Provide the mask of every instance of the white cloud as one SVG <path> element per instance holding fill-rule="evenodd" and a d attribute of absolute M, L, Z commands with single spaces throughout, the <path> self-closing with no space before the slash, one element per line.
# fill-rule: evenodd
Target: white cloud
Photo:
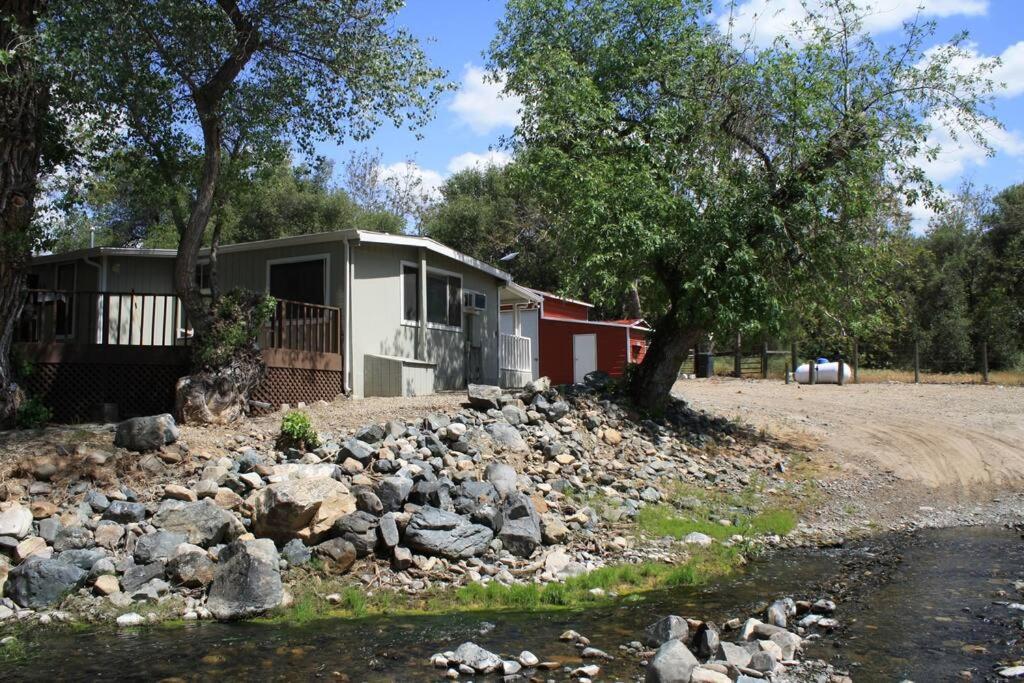
<path fill-rule="evenodd" d="M 444 181 L 444 176 L 435 170 L 423 168 L 412 161 L 396 162 L 381 168 L 381 174 L 385 182 L 392 184 L 398 191 L 412 190 L 431 201 L 440 199 L 440 188 Z"/>
<path fill-rule="evenodd" d="M 466 152 L 452 158 L 448 163 L 447 168 L 448 172 L 453 174 L 467 169 L 477 167 L 482 169 L 491 166 L 503 166 L 507 164 L 511 161 L 511 156 L 506 152 L 491 150 L 483 154 L 473 152 Z"/>
<path fill-rule="evenodd" d="M 931 117 L 927 122 L 933 127 L 928 139 L 929 146 L 940 146 L 937 158 L 930 160 L 920 156 L 916 162 L 926 173 L 932 181 L 940 183 L 957 177 L 965 172 L 969 166 L 984 166 L 989 158 L 987 150 L 965 135 L 959 134 L 955 138 L 949 126 L 936 117 Z M 995 127 L 985 129 L 985 135 L 996 154 L 1016 157 L 1024 155 L 1024 139 L 1019 132 Z"/>
<path fill-rule="evenodd" d="M 732 18 L 734 33 L 739 38 L 749 34 L 755 44 L 763 46 L 770 44 L 777 36 L 785 34 L 792 35 L 793 24 L 803 19 L 806 11 L 803 0 L 746 0 L 739 3 L 731 17 L 727 11 L 717 19 L 721 28 L 727 29 Z M 926 18 L 941 18 L 960 15 L 977 16 L 986 14 L 990 0 L 891 0 L 856 0 L 864 12 L 864 29 L 871 33 L 879 33 L 900 27 L 904 21 L 913 19 L 919 13 Z M 821 10 L 822 0 L 807 0 L 811 10 Z"/>
<path fill-rule="evenodd" d="M 1024 41 L 1020 41 L 1009 46 L 998 56 L 1000 64 L 987 76 L 997 84 L 993 94 L 1004 97 L 1014 97 L 1024 94 Z M 968 73 L 983 65 L 987 62 L 991 62 L 995 58 L 980 54 L 975 43 L 970 43 L 963 46 L 963 54 L 951 62 L 951 66 L 962 73 Z M 925 52 L 924 59 L 927 60 L 936 54 L 943 46 L 935 46 Z"/>
<path fill-rule="evenodd" d="M 467 63 L 464 73 L 462 83 L 449 108 L 459 119 L 478 135 L 484 135 L 498 128 L 513 127 L 518 124 L 521 102 L 518 97 L 503 95 L 504 79 L 492 80 L 484 69 Z"/>

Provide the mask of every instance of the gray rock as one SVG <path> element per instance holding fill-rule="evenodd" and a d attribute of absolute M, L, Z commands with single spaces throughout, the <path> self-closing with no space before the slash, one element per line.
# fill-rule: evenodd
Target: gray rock
<path fill-rule="evenodd" d="M 485 430 L 490 437 L 498 444 L 514 452 L 523 452 L 527 450 L 527 446 L 525 441 L 517 429 L 507 423 L 501 422 L 496 422 L 486 426 Z"/>
<path fill-rule="evenodd" d="M 383 512 L 383 505 L 379 497 L 369 488 L 364 486 L 354 487 L 353 494 L 355 497 L 357 510 L 369 513 L 379 517 Z"/>
<path fill-rule="evenodd" d="M 74 565 L 53 559 L 30 558 L 9 571 L 6 584 L 7 595 L 20 607 L 36 609 L 46 607 L 56 603 L 63 598 L 66 594 L 84 584 L 89 573 Z"/>
<path fill-rule="evenodd" d="M 376 449 L 368 443 L 357 438 L 351 438 L 342 443 L 337 460 L 339 462 L 344 462 L 347 458 L 351 458 L 360 462 L 365 466 L 371 461 L 376 453 Z"/>
<path fill-rule="evenodd" d="M 184 552 L 177 553 L 167 561 L 166 570 L 167 576 L 176 584 L 191 588 L 200 588 L 210 584 L 214 579 L 216 572 L 216 566 L 205 551 L 197 548 Z"/>
<path fill-rule="evenodd" d="M 662 644 L 648 664 L 645 675 L 645 683 L 689 683 L 690 677 L 693 670 L 699 663 L 697 659 L 679 639 L 673 639 Z"/>
<path fill-rule="evenodd" d="M 440 413 L 430 413 L 423 420 L 425 428 L 433 432 L 437 432 L 441 429 L 448 427 L 451 423 L 451 419 L 447 415 Z"/>
<path fill-rule="evenodd" d="M 133 564 L 126 569 L 121 579 L 121 582 L 124 592 L 130 593 L 155 578 L 162 578 L 165 573 L 166 564 L 164 560 L 159 560 L 145 565 Z"/>
<path fill-rule="evenodd" d="M 382 504 L 384 509 L 388 511 L 400 511 L 407 499 L 413 487 L 413 481 L 408 478 L 400 476 L 389 476 L 382 480 L 378 485 L 376 489 L 376 493 Z"/>
<path fill-rule="evenodd" d="M 746 648 L 727 642 L 721 642 L 721 648 L 722 658 L 731 665 L 743 668 L 748 667 L 751 659 L 751 653 Z"/>
<path fill-rule="evenodd" d="M 501 527 L 498 536 L 505 548 L 515 555 L 522 557 L 529 557 L 542 540 L 539 516 L 530 498 L 523 493 L 516 492 L 508 495 L 501 507 L 502 517 Z"/>
<path fill-rule="evenodd" d="M 645 630 L 645 641 L 649 646 L 658 647 L 669 640 L 676 639 L 687 642 L 689 633 L 688 623 L 684 618 L 673 615 L 669 615 L 648 626 Z"/>
<path fill-rule="evenodd" d="M 170 585 L 164 580 L 160 578 L 155 578 L 142 585 L 130 592 L 130 598 L 134 601 L 142 601 L 152 603 L 157 602 L 161 596 L 166 595 L 170 589 Z"/>
<path fill-rule="evenodd" d="M 517 490 L 518 475 L 515 469 L 508 464 L 495 462 L 487 465 L 484 474 L 486 481 L 492 485 L 502 499 Z"/>
<path fill-rule="evenodd" d="M 484 526 L 471 523 L 459 515 L 430 507 L 423 507 L 414 513 L 406 530 L 405 539 L 410 548 L 432 555 L 437 555 L 453 559 L 466 558 L 484 553 L 493 538 L 493 531 Z"/>
<path fill-rule="evenodd" d="M 547 412 L 548 418 L 552 421 L 556 421 L 567 415 L 570 410 L 570 406 L 564 401 L 556 401 L 550 405 Z"/>
<path fill-rule="evenodd" d="M 219 507 L 210 498 L 194 502 L 185 502 L 173 500 L 163 501 L 152 521 L 154 525 L 165 530 L 184 534 L 187 542 L 203 547 L 207 547 L 232 540 L 245 533 L 245 529 L 238 517 L 232 513 Z"/>
<path fill-rule="evenodd" d="M 165 529 L 139 537 L 134 548 L 134 558 L 137 563 L 147 564 L 156 560 L 169 558 L 180 544 L 187 542 L 186 534 L 180 532 L 170 531 Z"/>
<path fill-rule="evenodd" d="M 459 514 L 468 515 L 473 513 L 482 506 L 494 503 L 498 500 L 499 496 L 498 492 L 494 485 L 487 481 L 479 481 L 469 480 L 461 483 L 455 490 L 453 501 L 454 508 Z M 488 465 L 488 469 L 494 465 Z"/>
<path fill-rule="evenodd" d="M 777 600 L 769 606 L 767 613 L 767 623 L 783 628 L 787 627 L 787 603 L 783 600 Z"/>
<path fill-rule="evenodd" d="M 292 566 L 297 566 L 305 564 L 312 558 L 312 551 L 299 539 L 293 539 L 284 545 L 281 552 L 282 557 Z"/>
<path fill-rule="evenodd" d="M 58 517 L 54 516 L 39 521 L 39 536 L 44 539 L 47 543 L 52 544 L 55 540 L 57 535 L 61 529 L 62 525 Z"/>
<path fill-rule="evenodd" d="M 103 519 L 125 524 L 133 522 L 139 522 L 144 521 L 146 514 L 146 507 L 141 503 L 116 500 L 110 503 L 103 515 Z"/>
<path fill-rule="evenodd" d="M 704 622 L 696 631 L 693 638 L 693 646 L 698 656 L 705 659 L 712 657 L 718 652 L 720 644 L 720 638 L 717 626 L 711 622 Z"/>
<path fill-rule="evenodd" d="M 505 406 L 500 410 L 504 418 L 510 425 L 515 426 L 528 423 L 528 419 L 525 410 L 516 405 L 509 404 Z"/>
<path fill-rule="evenodd" d="M 383 426 L 378 424 L 372 424 L 363 427 L 355 432 L 355 438 L 360 441 L 370 444 L 376 444 L 382 441 L 385 436 L 385 430 Z"/>
<path fill-rule="evenodd" d="M 488 651 L 472 642 L 467 642 L 462 644 L 456 649 L 452 658 L 456 662 L 467 665 L 477 672 L 485 674 L 493 672 L 502 666 L 502 659 L 497 655 Z"/>
<path fill-rule="evenodd" d="M 53 545 L 54 550 L 59 553 L 68 550 L 88 548 L 95 546 L 93 534 L 90 530 L 82 526 L 72 526 L 61 529 L 54 540 Z"/>
<path fill-rule="evenodd" d="M 334 538 L 326 541 L 314 547 L 314 553 L 327 562 L 329 571 L 336 573 L 343 573 L 351 567 L 357 558 L 357 553 L 353 544 L 342 538 Z"/>
<path fill-rule="evenodd" d="M 231 620 L 255 616 L 280 605 L 285 596 L 278 567 L 278 553 L 271 539 L 257 539 L 248 541 L 234 541 L 221 552 L 215 576 L 210 588 L 207 607 L 216 619 Z"/>
<path fill-rule="evenodd" d="M 114 445 L 130 450 L 140 452 L 156 450 L 164 446 L 175 442 L 179 436 L 179 431 L 171 414 L 163 414 L 152 416 L 131 418 L 118 424 L 115 431 Z"/>
<path fill-rule="evenodd" d="M 395 548 L 400 543 L 400 536 L 396 518 L 394 513 L 387 513 L 380 518 L 378 528 L 378 533 L 381 544 L 385 547 L 390 548 Z"/>
<path fill-rule="evenodd" d="M 503 392 L 500 387 L 491 385 L 469 384 L 467 390 L 469 402 L 472 407 L 484 411 L 491 409 L 500 409 L 501 405 L 500 400 Z"/>
<path fill-rule="evenodd" d="M 369 513 L 358 511 L 343 516 L 334 522 L 333 530 L 335 535 L 346 540 L 353 545 L 359 558 L 373 553 L 377 543 L 377 534 L 378 518 Z"/>
<path fill-rule="evenodd" d="M 749 668 L 765 673 L 772 672 L 776 668 L 777 662 L 775 656 L 770 652 L 764 651 L 760 651 L 752 654 L 749 664 Z"/>
<path fill-rule="evenodd" d="M 104 559 L 107 556 L 104 550 L 96 548 L 84 548 L 68 550 L 60 553 L 57 558 L 59 561 L 74 565 L 88 572 L 100 560 Z"/>
<path fill-rule="evenodd" d="M 91 490 L 86 493 L 84 500 L 95 512 L 102 512 L 106 510 L 110 503 L 109 499 L 102 492 Z"/>

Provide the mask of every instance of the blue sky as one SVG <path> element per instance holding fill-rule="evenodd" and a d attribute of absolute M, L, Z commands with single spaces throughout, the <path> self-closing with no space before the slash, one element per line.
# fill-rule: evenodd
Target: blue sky
<path fill-rule="evenodd" d="M 495 32 L 495 24 L 504 12 L 504 0 L 409 0 L 396 20 L 424 41 L 426 50 L 433 63 L 447 69 L 458 90 L 445 96 L 437 109 L 435 120 L 419 132 L 422 137 L 389 126 L 382 128 L 366 146 L 380 151 L 384 165 L 397 170 L 410 161 L 427 186 L 436 186 L 450 173 L 475 164 L 504 162 L 508 156 L 496 148 L 499 137 L 512 131 L 516 118 L 516 104 L 500 98 L 499 87 L 483 82 L 484 54 Z M 997 154 L 990 158 L 972 144 L 952 144 L 941 131 L 936 131 L 935 140 L 944 144 L 938 160 L 924 164 L 930 176 L 949 190 L 955 190 L 964 179 L 996 190 L 1024 180 L 1024 0 L 857 0 L 872 7 L 867 24 L 880 41 L 895 39 L 902 21 L 913 15 L 916 6 L 922 6 L 924 16 L 937 20 L 936 43 L 967 29 L 976 58 L 1002 57 L 1004 63 L 995 78 L 1007 84 L 997 95 L 994 112 L 1006 129 L 991 131 L 990 138 Z M 757 39 L 767 41 L 791 24 L 802 13 L 800 0 L 740 0 L 737 26 L 753 30 Z M 351 143 L 342 147 L 327 143 L 317 150 L 342 165 L 354 147 Z M 919 228 L 925 224 L 929 213 L 922 206 L 914 210 Z"/>

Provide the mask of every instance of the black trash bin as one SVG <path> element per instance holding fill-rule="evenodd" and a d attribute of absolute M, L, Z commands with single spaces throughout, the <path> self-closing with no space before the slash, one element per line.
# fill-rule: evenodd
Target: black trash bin
<path fill-rule="evenodd" d="M 696 357 L 696 374 L 698 378 L 711 378 L 714 374 L 714 355 L 709 352 L 699 352 Z"/>

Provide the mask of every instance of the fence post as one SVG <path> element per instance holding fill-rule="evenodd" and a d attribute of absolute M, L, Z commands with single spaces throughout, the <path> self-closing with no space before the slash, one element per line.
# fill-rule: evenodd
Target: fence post
<path fill-rule="evenodd" d="M 915 340 L 914 345 L 914 380 L 916 384 L 920 383 L 919 341 Z"/>
<path fill-rule="evenodd" d="M 982 373 L 983 383 L 987 384 L 989 381 L 989 369 L 988 364 L 987 341 L 981 341 L 982 367 Z"/>
<path fill-rule="evenodd" d="M 796 341 L 791 341 L 791 347 L 790 360 L 793 373 L 795 378 L 795 374 L 798 364 L 798 349 Z"/>
<path fill-rule="evenodd" d="M 768 350 L 768 343 L 764 342 L 762 348 L 762 356 L 761 360 L 762 370 L 762 379 L 768 379 L 769 373 L 769 367 L 768 363 L 769 359 Z"/>
<path fill-rule="evenodd" d="M 853 355 L 852 359 L 853 367 L 853 383 L 855 384 L 859 383 L 859 344 L 857 340 L 853 340 Z"/>
<path fill-rule="evenodd" d="M 811 385 L 815 385 L 817 382 L 817 364 L 815 358 L 811 358 L 809 362 L 808 379 L 808 383 Z"/>
<path fill-rule="evenodd" d="M 784 370 L 785 384 L 790 384 L 791 382 L 790 369 L 789 371 L 790 366 L 788 360 L 785 364 Z"/>
<path fill-rule="evenodd" d="M 742 342 L 741 335 L 737 332 L 734 353 L 734 376 L 738 378 L 742 377 L 742 352 L 741 348 Z"/>
<path fill-rule="evenodd" d="M 694 357 L 692 370 L 692 374 L 696 377 L 698 375 L 699 367 L 699 344 L 696 344 L 693 349 Z"/>
<path fill-rule="evenodd" d="M 844 376 L 844 366 L 843 355 L 841 351 L 838 354 L 837 379 L 839 387 L 845 385 Z"/>

